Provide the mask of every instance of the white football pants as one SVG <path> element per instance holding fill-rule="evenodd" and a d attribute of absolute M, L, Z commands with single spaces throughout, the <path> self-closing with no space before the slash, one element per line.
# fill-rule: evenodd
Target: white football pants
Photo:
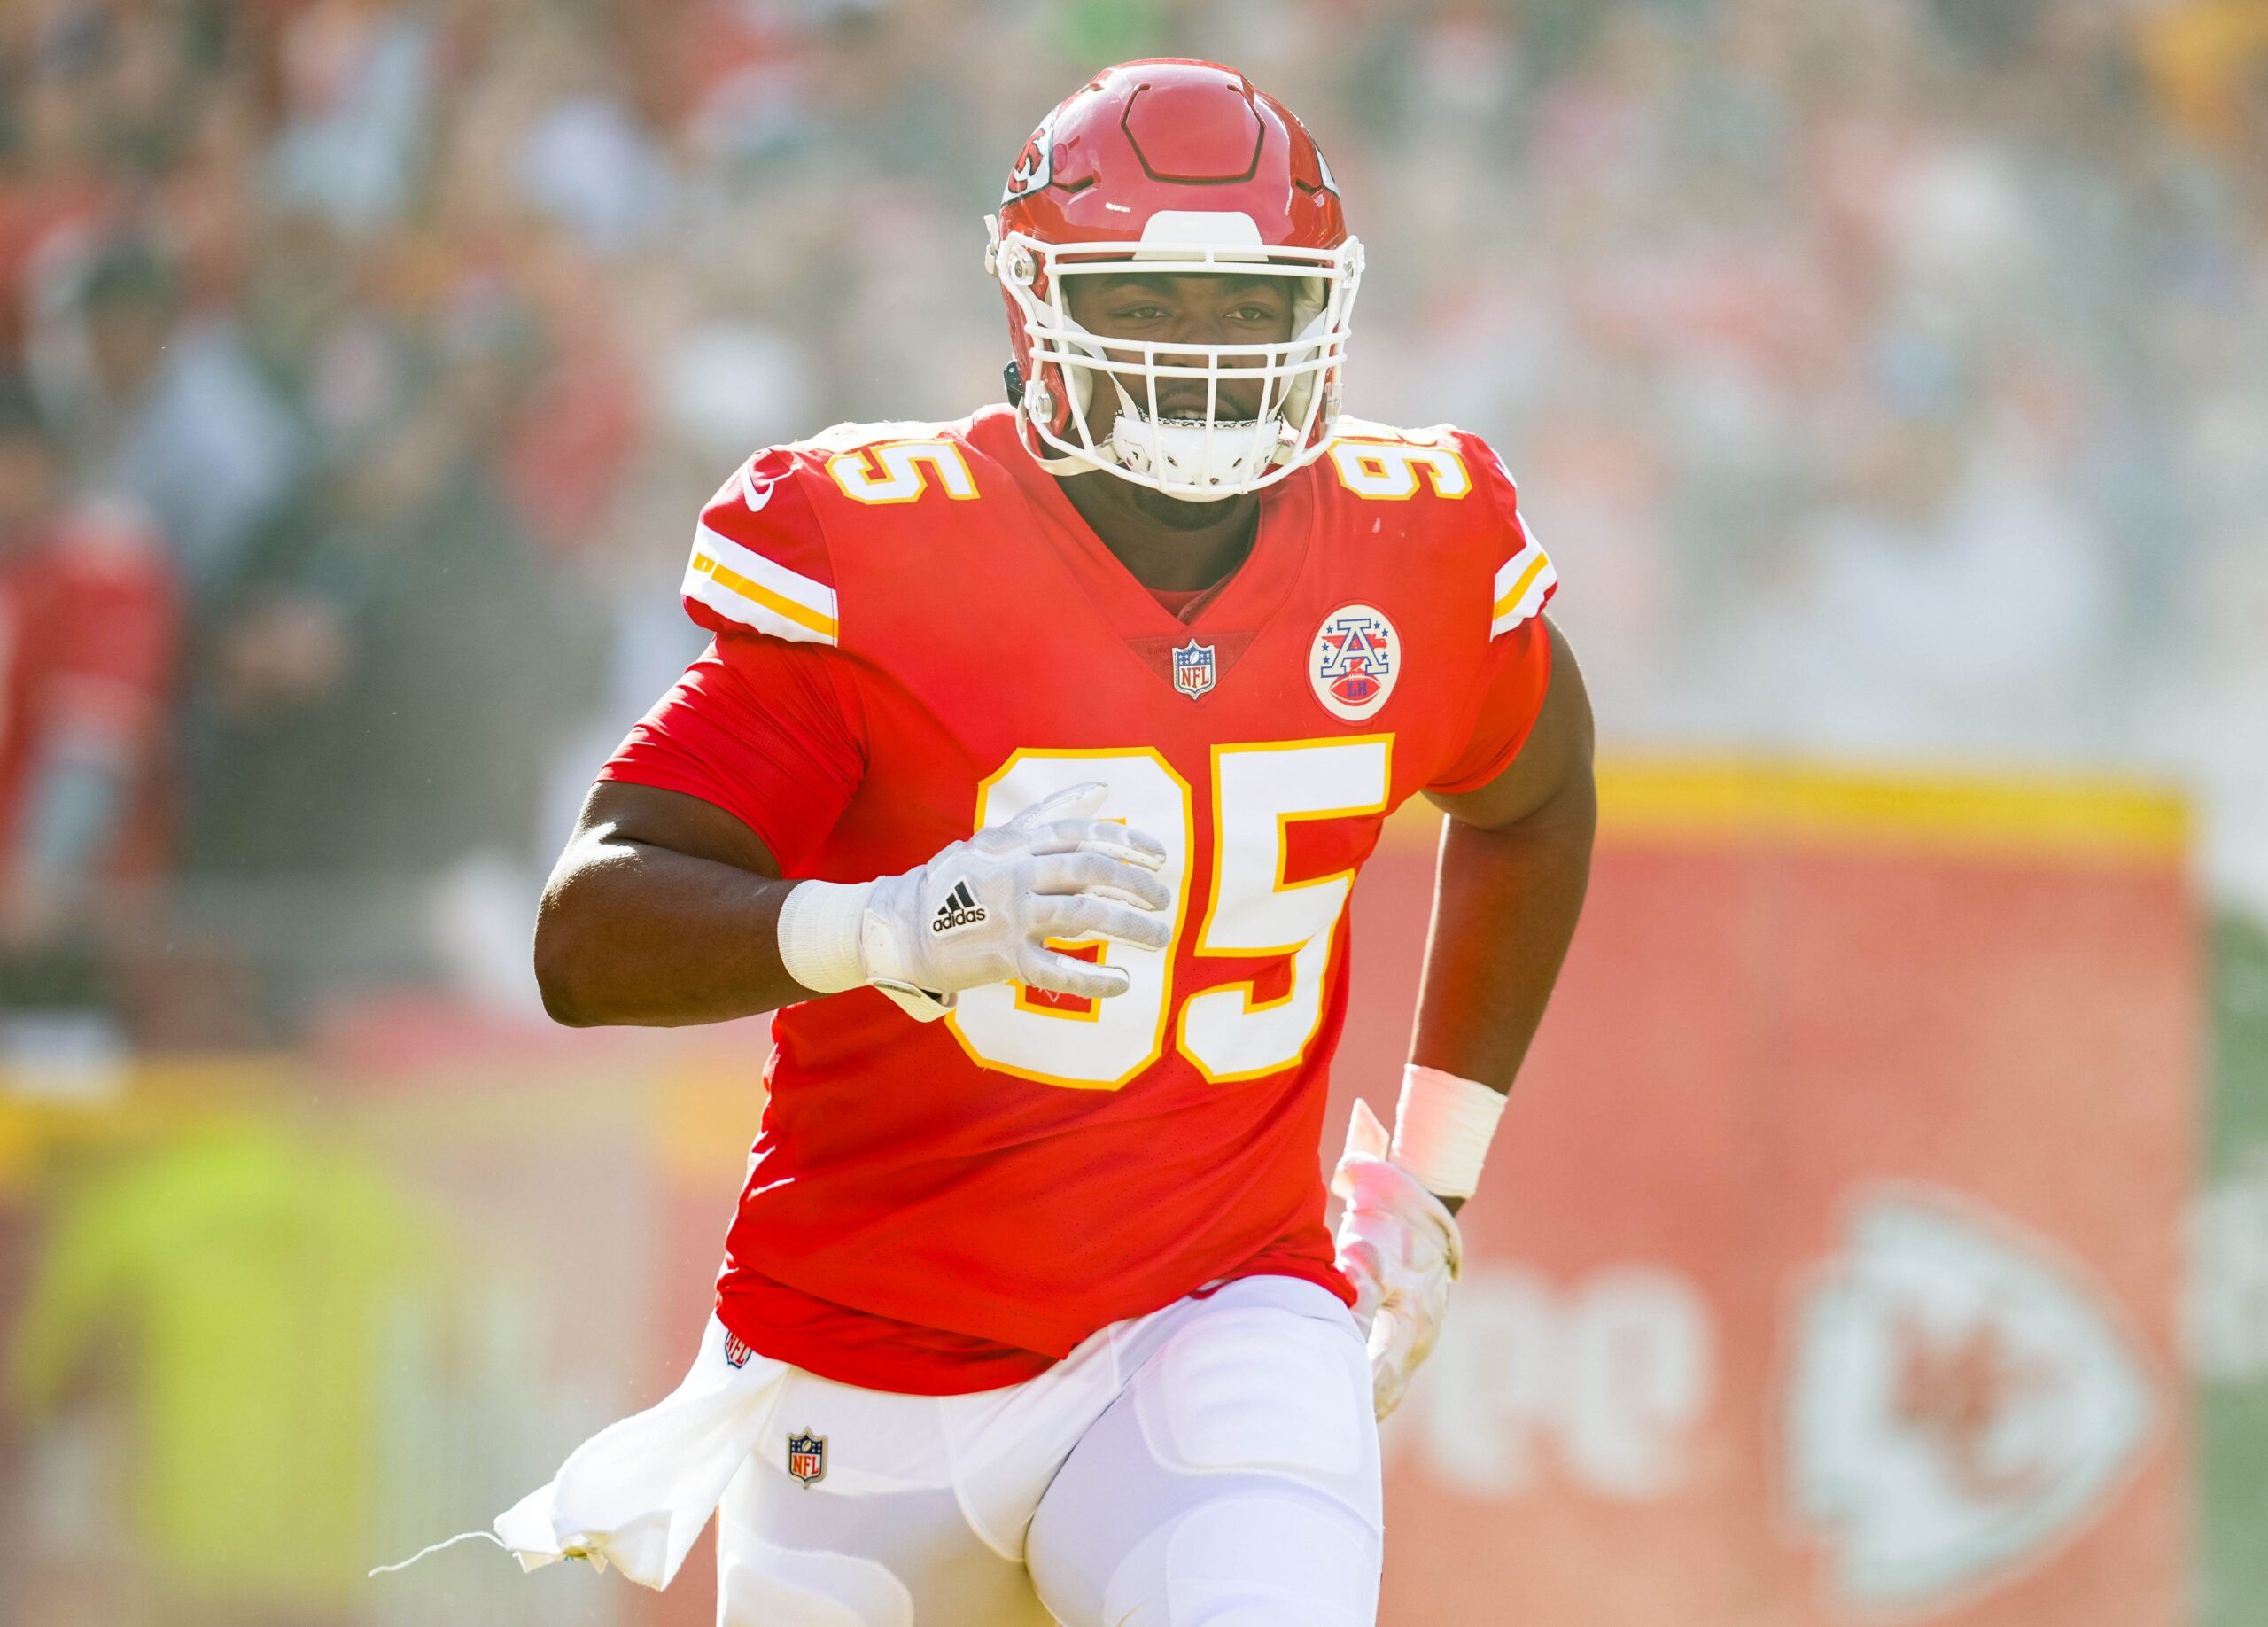
<path fill-rule="evenodd" d="M 929 1397 L 866 1390 L 789 1369 L 757 1445 L 733 1476 L 719 1506 L 719 1627 L 1036 1627 L 1052 1619 L 1067 1627 L 1372 1627 L 1377 1608 L 1382 1528 L 1378 1442 L 1364 1347 L 1348 1309 L 1325 1289 L 1289 1278 L 1251 1278 L 1097 1332 L 1057 1367 L 1020 1386 L 959 1397 Z M 824 1476 L 807 1484 L 789 1474 L 788 1436 L 824 1437 Z"/>

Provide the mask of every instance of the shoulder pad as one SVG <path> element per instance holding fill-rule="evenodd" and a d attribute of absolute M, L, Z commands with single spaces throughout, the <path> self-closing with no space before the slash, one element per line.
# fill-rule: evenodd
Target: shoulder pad
<path fill-rule="evenodd" d="M 1494 575 L 1490 638 L 1500 636 L 1542 612 L 1558 586 L 1555 565 L 1534 537 L 1518 510 L 1517 487 L 1496 452 L 1477 435 L 1456 431 L 1479 486 L 1491 497 L 1503 521 L 1496 548 L 1503 557 Z"/>
<path fill-rule="evenodd" d="M 1335 422 L 1332 439 L 1372 441 L 1386 441 L 1416 446 L 1440 446 L 1452 444 L 1460 433 L 1450 425 L 1440 424 L 1415 429 L 1394 426 L 1374 421 L 1341 415 Z"/>
<path fill-rule="evenodd" d="M 1469 468 L 1456 432 L 1444 424 L 1415 431 L 1342 416 L 1325 450 L 1340 485 L 1358 497 L 1397 501 L 1416 495 L 1422 489 L 1441 499 L 1460 500 L 1473 491 L 1476 476 Z"/>
<path fill-rule="evenodd" d="M 833 570 L 819 512 L 803 482 L 812 478 L 807 467 L 787 449 L 773 448 L 758 454 L 734 474 L 703 508 L 681 591 L 687 612 L 695 621 L 713 633 L 746 628 L 791 642 L 837 643 L 837 599 Z"/>
<path fill-rule="evenodd" d="M 897 422 L 840 424 L 787 448 L 808 468 L 826 476 L 818 487 L 827 501 L 839 496 L 861 508 L 888 508 L 933 496 L 943 500 L 967 501 L 981 495 L 962 423 Z"/>
<path fill-rule="evenodd" d="M 795 451 L 840 452 L 856 450 L 889 441 L 919 441 L 944 439 L 964 425 L 952 422 L 881 421 L 838 423 L 803 440 L 789 443 L 786 449 Z"/>

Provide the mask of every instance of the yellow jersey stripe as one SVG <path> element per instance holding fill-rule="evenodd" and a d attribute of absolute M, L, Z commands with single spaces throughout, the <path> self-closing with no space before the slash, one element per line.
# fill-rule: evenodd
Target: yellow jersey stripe
<path fill-rule="evenodd" d="M 1538 549 L 1536 557 L 1507 592 L 1496 601 L 1491 616 L 1499 618 L 1510 613 L 1521 601 L 1540 575 L 1550 564 L 1549 557 Z"/>
<path fill-rule="evenodd" d="M 807 607 L 748 578 L 706 554 L 695 552 L 691 569 L 760 606 L 830 641 L 837 637 L 837 623 L 835 619 Z"/>

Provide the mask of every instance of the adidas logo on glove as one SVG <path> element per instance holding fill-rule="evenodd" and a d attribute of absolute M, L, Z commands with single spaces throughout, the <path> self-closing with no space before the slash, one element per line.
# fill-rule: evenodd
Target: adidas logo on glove
<path fill-rule="evenodd" d="M 944 933 L 961 927 L 983 922 L 987 917 L 985 910 L 978 905 L 966 880 L 957 884 L 934 915 L 931 925 L 932 933 Z"/>

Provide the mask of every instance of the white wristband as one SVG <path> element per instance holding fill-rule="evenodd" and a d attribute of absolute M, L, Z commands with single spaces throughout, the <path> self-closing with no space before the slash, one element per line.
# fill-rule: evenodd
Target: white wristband
<path fill-rule="evenodd" d="M 1468 1198 L 1474 1193 L 1485 1157 L 1507 1101 L 1505 1094 L 1482 1084 L 1413 1063 L 1406 1065 L 1390 1152 L 1391 1160 L 1414 1176 L 1426 1189 L 1443 1198 Z"/>
<path fill-rule="evenodd" d="M 844 884 L 807 880 L 796 884 L 783 901 L 778 915 L 777 938 L 782 967 L 797 984 L 816 993 L 827 993 L 858 987 L 866 982 L 860 946 L 866 902 L 873 883 Z"/>

